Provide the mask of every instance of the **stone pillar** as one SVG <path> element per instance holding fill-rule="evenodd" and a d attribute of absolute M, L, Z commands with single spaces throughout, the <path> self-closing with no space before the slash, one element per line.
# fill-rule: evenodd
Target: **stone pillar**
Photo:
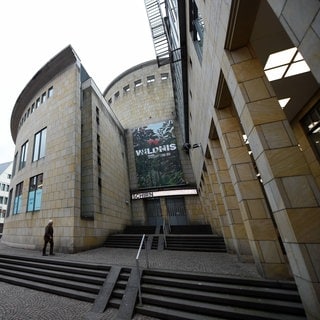
<path fill-rule="evenodd" d="M 264 73 L 262 65 L 251 53 L 250 48 L 245 47 L 230 53 L 228 57 L 231 67 L 228 71 L 224 66 L 224 73 L 244 131 L 247 136 L 255 160 L 263 182 L 264 188 L 288 256 L 289 262 L 307 314 L 309 319 L 319 319 L 320 309 L 320 265 L 319 261 L 320 253 L 320 193 L 303 155 L 298 146 L 291 128 Z"/>
<path fill-rule="evenodd" d="M 217 210 L 214 191 L 213 190 L 213 184 L 214 176 L 214 172 L 211 160 L 206 158 L 205 157 L 205 161 L 206 171 L 203 173 L 205 178 L 207 193 L 206 191 L 209 212 L 208 210 L 207 215 L 207 220 L 209 220 L 213 230 L 214 230 L 214 233 L 219 234 L 217 235 L 223 236 L 221 223 L 220 222 L 219 215 L 219 211 Z"/>
<path fill-rule="evenodd" d="M 220 192 L 228 224 L 230 228 L 233 246 L 240 260 L 244 262 L 252 260 L 252 256 L 246 231 L 241 217 L 239 208 L 238 204 L 227 167 L 221 147 L 221 146 L 218 140 L 209 140 L 208 143 L 209 149 L 212 159 L 214 169 L 216 174 Z"/>
<path fill-rule="evenodd" d="M 226 167 L 232 178 L 233 186 L 236 192 L 236 197 L 240 206 L 242 219 L 248 236 L 251 249 L 255 263 L 260 274 L 265 277 L 274 279 L 281 278 L 289 278 L 290 276 L 286 259 L 282 251 L 278 238 L 278 234 L 270 215 L 261 184 L 257 178 L 253 163 L 250 157 L 248 149 L 243 138 L 243 132 L 238 117 L 234 108 L 231 106 L 215 110 L 215 118 L 216 126 L 226 161 Z"/>

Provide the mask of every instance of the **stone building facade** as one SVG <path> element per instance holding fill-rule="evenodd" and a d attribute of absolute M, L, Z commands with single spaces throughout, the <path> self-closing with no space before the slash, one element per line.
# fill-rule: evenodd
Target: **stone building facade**
<path fill-rule="evenodd" d="M 162 225 L 164 221 L 171 224 L 205 223 L 189 158 L 183 148 L 184 141 L 176 118 L 169 64 L 159 69 L 156 61 L 150 61 L 131 68 L 116 78 L 102 94 L 87 73 L 73 49 L 69 46 L 48 62 L 31 80 L 19 96 L 12 112 L 11 125 L 12 137 L 16 145 L 8 209 L 6 215 L 4 232 L 2 241 L 8 245 L 34 249 L 40 249 L 43 244 L 43 231 L 49 219 L 54 220 L 55 247 L 58 252 L 75 252 L 101 246 L 109 234 L 121 232 L 127 225 Z M 141 131 L 150 134 L 147 140 L 134 140 L 142 137 Z M 141 144 L 140 150 L 135 146 Z"/>
<path fill-rule="evenodd" d="M 189 157 L 183 148 L 184 140 L 177 118 L 173 94 L 170 66 L 166 65 L 158 67 L 157 62 L 153 60 L 135 66 L 118 76 L 106 89 L 103 95 L 124 128 L 126 132 L 127 153 L 129 166 L 130 188 L 132 204 L 132 223 L 137 225 L 162 224 L 164 219 L 170 224 L 201 224 L 206 223 L 206 218 L 203 213 L 195 185 L 195 181 Z M 171 120 L 173 127 L 169 130 L 173 130 L 176 141 L 176 148 L 182 169 L 183 183 L 170 185 L 160 183 L 156 185 L 143 186 L 139 185 L 135 155 L 136 150 L 134 146 L 133 133 L 137 128 L 144 128 Z M 159 157 L 157 161 L 161 163 L 165 157 Z M 161 145 L 160 141 L 156 148 Z"/>
<path fill-rule="evenodd" d="M 123 128 L 110 109 L 96 86 L 85 70 L 73 49 L 69 46 L 48 62 L 30 81 L 19 96 L 12 112 L 11 123 L 12 137 L 16 146 L 10 191 L 9 201 L 2 241 L 8 245 L 40 249 L 43 244 L 44 228 L 50 218 L 54 221 L 55 247 L 57 251 L 68 252 L 80 251 L 101 245 L 108 234 L 122 230 L 131 220 L 131 209 L 127 201 L 130 197 L 129 190 L 128 168 L 125 147 L 125 136 Z"/>
<path fill-rule="evenodd" d="M 295 278 L 309 319 L 319 319 L 320 311 L 320 192 L 319 140 L 320 122 L 320 58 L 320 31 L 319 26 L 320 4 L 317 0 L 305 1 L 301 0 L 289 1 L 256 0 L 210 1 L 193 0 L 187 1 L 164 1 L 148 0 L 146 4 L 147 11 L 159 7 L 160 16 L 166 11 L 166 16 L 162 17 L 168 38 L 168 55 L 170 59 L 176 100 L 178 104 L 180 119 L 185 125 L 185 140 L 202 146 L 201 152 L 190 152 L 190 157 L 203 208 L 211 218 L 211 223 L 218 232 L 223 235 L 229 251 L 236 253 L 242 261 L 254 261 L 260 274 L 267 278 L 280 279 Z"/>

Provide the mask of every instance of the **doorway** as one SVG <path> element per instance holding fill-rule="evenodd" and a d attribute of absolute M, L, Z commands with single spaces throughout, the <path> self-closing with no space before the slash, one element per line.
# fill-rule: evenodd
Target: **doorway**
<path fill-rule="evenodd" d="M 186 211 L 185 209 L 185 205 L 184 198 L 182 197 L 175 197 L 173 198 L 167 198 L 166 201 L 167 212 L 170 226 L 171 225 L 186 225 L 188 224 Z"/>
<path fill-rule="evenodd" d="M 162 223 L 162 215 L 161 208 L 160 199 L 149 199 L 145 201 L 146 210 L 147 214 L 147 221 L 148 225 L 153 226 L 161 225 Z"/>

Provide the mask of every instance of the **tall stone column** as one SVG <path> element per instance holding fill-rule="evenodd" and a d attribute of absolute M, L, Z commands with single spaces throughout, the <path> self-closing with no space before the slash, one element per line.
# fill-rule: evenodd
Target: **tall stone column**
<path fill-rule="evenodd" d="M 277 279 L 278 278 L 289 278 L 290 276 L 286 259 L 282 251 L 278 238 L 278 234 L 270 215 L 261 184 L 257 178 L 255 169 L 243 137 L 243 132 L 236 112 L 232 105 L 219 109 L 215 109 L 214 118 L 221 145 L 226 161 L 226 168 L 231 177 L 237 200 L 240 206 L 241 214 L 240 218 L 245 227 L 246 233 L 248 234 L 249 242 L 255 263 L 260 274 L 267 278 Z"/>
<path fill-rule="evenodd" d="M 289 262 L 309 319 L 318 319 L 320 312 L 320 265 L 319 261 L 320 253 L 320 193 L 303 155 L 298 146 L 292 130 L 264 73 L 262 65 L 251 53 L 250 48 L 245 47 L 228 54 L 230 67 L 225 63 L 223 72 L 227 81 L 239 118 L 249 142 L 255 160 L 263 182 L 264 188 L 288 256 Z"/>
<path fill-rule="evenodd" d="M 204 208 L 205 206 L 205 212 L 206 220 L 211 223 L 209 224 L 212 226 L 213 232 L 222 236 L 221 225 L 219 219 L 219 214 L 216 206 L 212 183 L 211 178 L 211 172 L 210 168 L 213 165 L 209 163 L 208 159 L 205 159 L 206 168 L 203 172 L 204 184 L 202 189 L 201 200 L 203 203 Z"/>
<path fill-rule="evenodd" d="M 248 238 L 240 212 L 237 199 L 236 198 L 234 190 L 225 160 L 224 155 L 219 140 L 209 140 L 208 145 L 217 179 L 219 186 L 221 196 L 227 221 L 225 223 L 229 224 L 233 246 L 238 256 L 241 261 L 252 261 L 252 255 L 249 244 Z"/>

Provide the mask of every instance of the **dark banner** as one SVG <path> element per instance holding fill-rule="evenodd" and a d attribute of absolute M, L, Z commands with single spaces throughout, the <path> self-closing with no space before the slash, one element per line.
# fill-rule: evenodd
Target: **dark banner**
<path fill-rule="evenodd" d="M 137 174 L 138 180 L 138 187 L 143 188 L 167 186 L 171 186 L 185 184 L 175 137 L 174 132 L 173 120 L 169 120 L 167 121 L 161 122 L 138 128 L 133 130 L 133 140 Z"/>

